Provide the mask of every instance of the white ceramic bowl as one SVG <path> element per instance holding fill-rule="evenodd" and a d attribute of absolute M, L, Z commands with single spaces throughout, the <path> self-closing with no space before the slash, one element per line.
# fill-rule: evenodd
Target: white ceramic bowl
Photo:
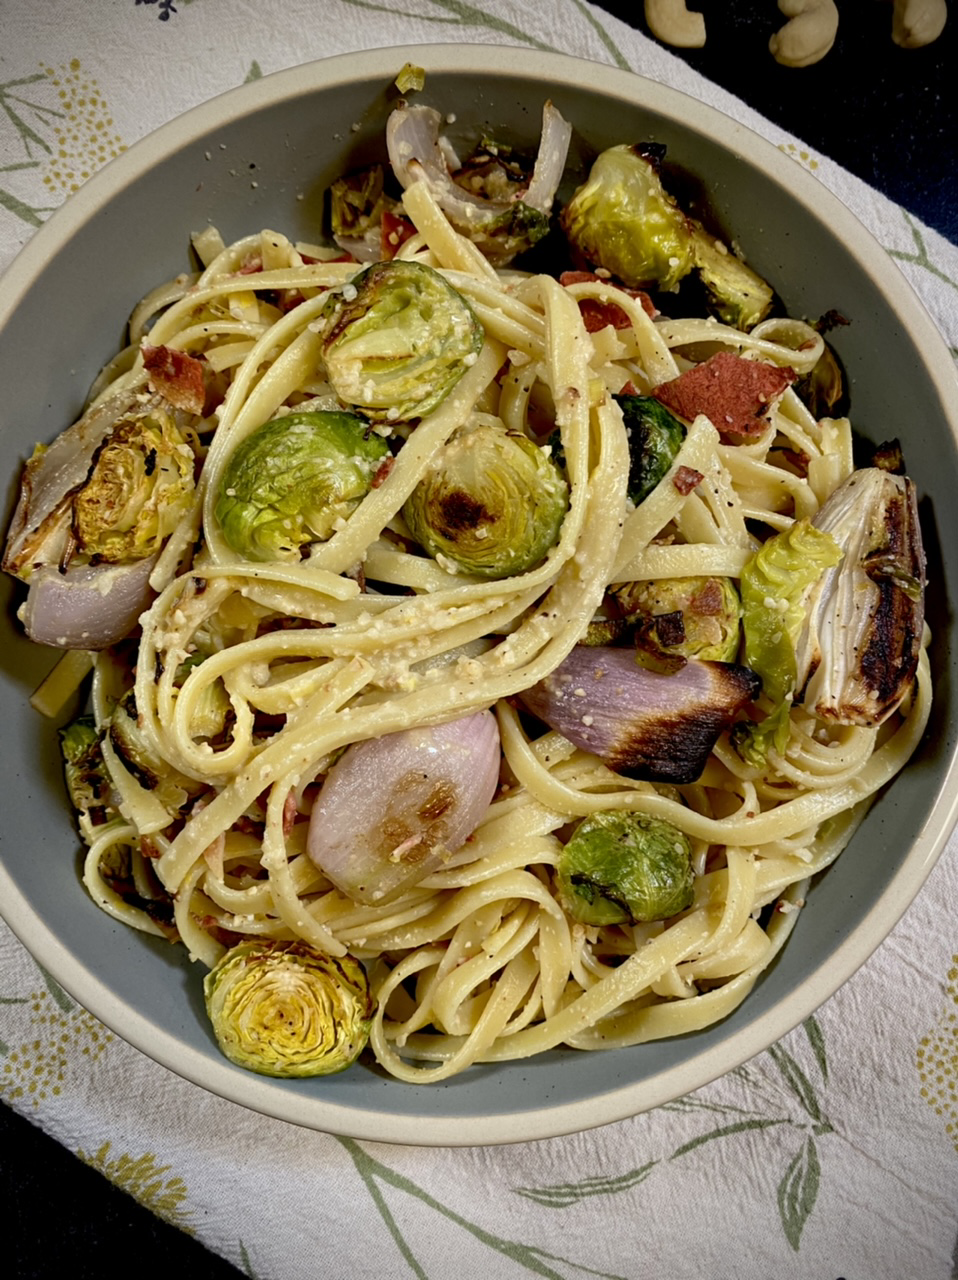
<path fill-rule="evenodd" d="M 10 513 L 20 464 L 37 439 L 50 439 L 76 416 L 96 369 L 118 348 L 130 307 L 155 283 L 188 267 L 188 234 L 212 221 L 228 241 L 266 226 L 314 239 L 324 191 L 340 172 L 380 156 L 393 78 L 407 59 L 426 67 L 426 99 L 457 116 L 456 132 L 472 137 L 485 125 L 534 145 L 543 99 L 550 95 L 576 129 L 570 162 L 581 170 L 595 151 L 621 141 L 654 140 L 667 144 L 670 159 L 703 181 L 716 213 L 795 314 L 815 317 L 835 307 L 852 322 L 833 336 L 850 377 L 853 423 L 875 442 L 898 435 L 918 488 L 930 561 L 929 604 L 937 701 L 928 735 L 916 759 L 880 799 L 840 860 L 815 884 L 786 949 L 741 1007 L 718 1026 L 680 1038 L 608 1053 L 555 1051 L 534 1060 L 472 1070 L 444 1084 L 407 1086 L 361 1066 L 334 1078 L 279 1082 L 242 1071 L 220 1056 L 203 1010 L 200 970 L 178 949 L 117 925 L 93 906 L 80 885 L 78 846 L 62 784 L 55 731 L 26 702 L 54 655 L 25 641 L 14 620 L 16 588 L 6 579 L 0 717 L 5 736 L 0 833 L 0 911 L 33 954 L 83 1005 L 147 1055 L 203 1087 L 253 1109 L 303 1125 L 362 1138 L 435 1145 L 484 1144 L 540 1138 L 610 1122 L 681 1096 L 758 1053 L 811 1013 L 872 953 L 917 893 L 943 846 L 956 812 L 954 691 L 958 653 L 946 601 L 958 595 L 958 395 L 953 362 L 931 321 L 888 256 L 814 176 L 744 127 L 692 99 L 608 66 L 512 48 L 431 46 L 347 55 L 281 72 L 223 95 L 161 128 L 89 180 L 40 230 L 8 270 L 0 296 L 0 427 Z"/>

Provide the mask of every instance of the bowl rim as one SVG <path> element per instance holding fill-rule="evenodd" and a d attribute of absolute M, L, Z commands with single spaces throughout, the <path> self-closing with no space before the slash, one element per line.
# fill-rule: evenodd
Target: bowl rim
<path fill-rule="evenodd" d="M 273 1118 L 347 1137 L 424 1146 L 496 1145 L 555 1137 L 623 1120 L 698 1089 L 761 1052 L 817 1009 L 872 955 L 914 900 L 942 851 L 958 815 L 958 781 L 953 754 L 944 782 L 906 857 L 869 912 L 834 951 L 787 996 L 715 1046 L 643 1080 L 596 1096 L 519 1112 L 454 1117 L 351 1106 L 285 1091 L 264 1077 L 239 1072 L 225 1059 L 217 1062 L 158 1026 L 110 989 L 106 981 L 73 956 L 48 929 L 0 861 L 0 912 L 27 950 L 85 1008 L 119 1036 L 165 1068 L 213 1094 Z M 829 227 L 883 294 L 895 283 L 895 305 L 907 329 L 916 334 L 926 372 L 958 441 L 958 386 L 942 335 L 903 274 L 859 220 L 821 181 L 755 131 L 715 107 L 642 75 L 576 56 L 507 45 L 432 44 L 392 46 L 335 55 L 276 72 L 217 95 L 156 128 L 92 176 L 34 233 L 0 277 L 0 333 L 54 252 L 95 216 L 104 196 L 114 196 L 148 172 L 159 161 L 208 133 L 278 102 L 357 82 L 390 83 L 406 61 L 433 73 L 484 74 L 493 49 L 497 75 L 548 87 L 560 83 L 655 111 L 711 138 L 717 128 L 742 159 L 756 166 Z"/>

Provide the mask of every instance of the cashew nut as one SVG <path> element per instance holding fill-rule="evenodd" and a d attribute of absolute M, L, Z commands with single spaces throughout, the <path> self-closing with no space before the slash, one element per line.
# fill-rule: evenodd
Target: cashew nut
<path fill-rule="evenodd" d="M 778 0 L 778 8 L 790 20 L 769 40 L 769 48 L 776 61 L 785 66 L 804 67 L 817 62 L 830 50 L 836 38 L 839 14 L 834 0 Z"/>
<path fill-rule="evenodd" d="M 895 43 L 904 48 L 917 48 L 933 42 L 941 34 L 947 18 L 947 9 L 946 0 L 895 0 L 893 16 L 892 37 Z"/>
<path fill-rule="evenodd" d="M 645 0 L 645 19 L 654 36 L 665 43 L 678 47 L 691 48 L 703 47 L 706 39 L 705 21 L 702 13 L 689 11 L 684 0 Z"/>

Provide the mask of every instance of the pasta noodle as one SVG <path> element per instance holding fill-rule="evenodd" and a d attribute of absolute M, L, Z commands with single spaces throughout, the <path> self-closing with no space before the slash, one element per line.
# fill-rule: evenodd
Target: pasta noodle
<path fill-rule="evenodd" d="M 582 639 L 613 584 L 702 576 L 739 577 L 765 534 L 812 517 L 853 470 L 849 420 L 815 418 L 790 387 L 771 409 L 766 429 L 733 445 L 704 414 L 695 417 L 665 477 L 638 507 L 626 500 L 630 442 L 614 394 L 627 384 L 643 395 L 718 350 L 807 374 L 823 354 L 822 336 L 798 319 L 770 320 L 747 333 L 711 319 L 651 317 L 638 300 L 599 277 L 564 285 L 552 277 L 496 269 L 447 219 L 424 183 L 409 187 L 403 206 L 415 229 L 397 257 L 435 269 L 470 303 L 484 331 L 481 351 L 449 395 L 404 438 L 387 476 L 301 561 L 251 562 L 231 549 L 215 516 L 216 494 L 233 451 L 261 424 L 298 406 L 335 403 L 321 372 L 321 318 L 331 293 L 349 284 L 357 263 L 318 260 L 269 229 L 227 246 L 212 228 L 195 242 L 203 270 L 157 288 L 134 312 L 131 350 L 96 388 L 99 402 L 147 387 L 140 340 L 203 360 L 225 388 L 214 417 L 201 426 L 204 457 L 194 502 L 151 570 L 156 596 L 126 669 L 113 648 L 96 655 L 92 706 L 99 730 L 106 728 L 120 691 L 132 681 L 138 725 L 150 749 L 187 788 L 150 788 L 103 742 L 118 815 L 88 836 L 84 883 L 98 905 L 125 924 L 178 939 L 207 967 L 241 938 L 300 940 L 333 957 L 354 956 L 367 968 L 376 1005 L 369 1045 L 381 1067 L 404 1082 L 439 1081 L 471 1065 L 529 1056 L 563 1044 L 582 1050 L 631 1045 L 708 1026 L 737 1007 L 789 937 L 810 880 L 838 856 L 875 796 L 903 767 L 927 724 L 932 688 L 923 647 L 913 692 L 895 715 L 879 727 L 834 727 L 796 704 L 784 745 L 772 746 L 763 766 L 746 764 L 722 734 L 697 782 L 675 784 L 635 780 L 523 713 L 515 698 L 554 671 Z M 495 710 L 502 750 L 501 786 L 468 842 L 440 867 L 383 903 L 352 901 L 309 858 L 306 836 L 317 783 L 348 745 L 490 708 Z M 489 582 L 421 553 L 403 522 L 403 504 L 432 469 L 437 451 L 467 423 L 484 418 L 539 437 L 544 404 L 559 434 L 570 498 L 557 542 L 537 567 Z M 689 839 L 696 874 L 691 905 L 665 921 L 602 926 L 579 923 L 562 902 L 554 874 L 572 823 L 599 812 L 628 812 L 668 821 Z M 587 332 L 579 303 L 586 299 L 619 307 L 628 324 Z M 228 732 L 210 740 L 203 709 L 213 696 L 228 704 Z M 674 481 L 685 468 L 701 478 L 690 491 Z M 118 864 L 136 892 L 117 892 Z M 804 472 L 789 464 L 788 453 L 805 457 Z"/>

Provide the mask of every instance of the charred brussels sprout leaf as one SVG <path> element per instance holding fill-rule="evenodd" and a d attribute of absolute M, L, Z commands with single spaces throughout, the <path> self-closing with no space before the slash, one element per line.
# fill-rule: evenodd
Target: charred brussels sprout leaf
<path fill-rule="evenodd" d="M 498 423 L 482 423 L 461 429 L 443 448 L 430 472 L 419 482 L 402 510 L 414 538 L 435 558 L 446 558 L 463 571 L 487 579 L 498 579 L 524 572 L 539 564 L 557 540 L 568 503 L 568 485 L 548 451 Z"/>
<path fill-rule="evenodd" d="M 214 511 L 228 545 L 249 561 L 292 558 L 304 544 L 329 538 L 340 520 L 346 519 L 371 487 L 371 480 L 388 451 L 384 440 L 372 433 L 362 419 L 343 412 L 320 411 L 288 414 L 256 429 L 239 445 L 224 467 Z"/>
<path fill-rule="evenodd" d="M 697 222 L 693 227 L 693 260 L 704 288 L 710 312 L 723 322 L 744 331 L 749 331 L 769 314 L 775 298 L 771 286 L 720 240 L 706 232 Z"/>
<path fill-rule="evenodd" d="M 100 746 L 101 737 L 92 716 L 82 716 L 59 731 L 60 746 L 68 795 L 81 823 L 87 822 L 94 826 L 101 824 L 113 815 L 111 800 L 111 785 L 104 764 Z"/>
<path fill-rule="evenodd" d="M 372 421 L 387 422 L 421 418 L 436 408 L 474 361 L 483 344 L 483 330 L 467 301 L 435 269 L 401 259 L 371 265 L 331 298 L 326 310 L 323 349 L 328 379 L 341 400 Z"/>
<path fill-rule="evenodd" d="M 735 660 L 739 649 L 741 605 L 736 587 L 730 579 L 722 577 L 692 577 L 624 583 L 614 588 L 612 593 L 629 622 L 636 624 L 665 651 L 687 658 L 731 662 Z"/>
<path fill-rule="evenodd" d="M 686 427 L 655 397 L 620 395 L 615 398 L 622 411 L 629 440 L 630 463 L 627 493 L 632 502 L 638 506 L 660 482 L 672 465 L 686 435 Z"/>
<path fill-rule="evenodd" d="M 363 966 L 350 955 L 335 957 L 315 951 L 304 943 L 250 940 L 232 947 L 217 963 L 203 981 L 206 1006 L 220 1049 L 233 1063 L 266 1076 L 297 1078 L 331 1074 L 344 1070 L 354 1062 L 366 1045 L 375 1006 Z"/>
<path fill-rule="evenodd" d="M 604 267 L 628 287 L 672 290 L 694 265 L 690 221 L 662 185 L 656 166 L 656 149 L 619 145 L 602 152 L 594 163 L 587 181 L 577 190 L 560 214 L 560 223 L 574 253 L 591 267 Z"/>
<path fill-rule="evenodd" d="M 192 434 L 183 434 L 167 411 L 157 407 L 146 413 L 122 418 L 98 451 L 88 479 L 75 495 L 73 506 L 73 531 L 79 551 L 85 559 L 116 564 L 144 559 L 158 551 L 186 513 L 193 498 L 195 457 Z"/>
<path fill-rule="evenodd" d="M 560 898 L 570 915 L 583 923 L 600 926 L 664 920 L 686 909 L 692 903 L 694 878 L 689 841 L 683 832 L 669 823 L 638 814 L 622 812 L 604 812 L 583 819 L 564 848 L 557 870 Z"/>
<path fill-rule="evenodd" d="M 384 189 L 384 171 L 382 165 L 375 165 L 363 170 L 337 179 L 330 188 L 330 213 L 333 236 L 338 241 L 342 238 L 360 238 L 372 229 L 379 236 L 382 213 L 387 204 Z"/>

